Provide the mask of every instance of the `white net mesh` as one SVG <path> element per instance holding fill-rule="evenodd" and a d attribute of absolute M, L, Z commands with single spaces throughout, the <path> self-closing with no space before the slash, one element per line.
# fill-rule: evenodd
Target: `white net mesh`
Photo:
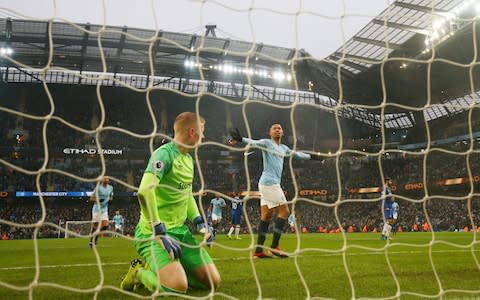
<path fill-rule="evenodd" d="M 81 237 L 89 236 L 92 230 L 92 221 L 80 221 L 65 221 L 65 227 L 64 238 L 68 238 Z M 116 233 L 114 221 L 110 220 L 109 224 L 108 231 L 102 231 L 102 236 L 116 236 L 120 233 L 123 233 L 123 227 L 118 228 L 118 233 Z"/>
<path fill-rule="evenodd" d="M 89 235 L 92 227 L 92 222 L 90 221 L 66 221 L 65 224 L 65 238 L 69 238 L 81 236 L 85 236 Z M 69 234 L 72 233 L 74 234 Z"/>
<path fill-rule="evenodd" d="M 115 299 L 121 296 L 148 297 L 150 293 L 126 293 L 117 287 L 134 249 L 108 252 L 109 247 L 124 250 L 140 213 L 134 195 L 150 154 L 164 141 L 172 138 L 174 116 L 183 111 L 195 111 L 207 120 L 205 139 L 193 154 L 197 166 L 194 187 L 200 208 L 205 211 L 211 196 L 219 191 L 230 206 L 232 192 L 242 191 L 246 201 L 242 224 L 243 240 L 230 242 L 220 234 L 228 230 L 228 212 L 211 253 L 223 277 L 222 289 L 182 297 L 273 298 L 438 298 L 479 296 L 477 222 L 478 143 L 477 42 L 477 4 L 473 1 L 417 1 L 384 2 L 373 14 L 353 1 L 341 1 L 338 5 L 298 0 L 292 8 L 281 3 L 192 1 L 198 24 L 185 32 L 163 25 L 163 7 L 171 4 L 153 2 L 137 6 L 149 11 L 149 26 L 112 27 L 105 21 L 112 8 L 95 10 L 103 19 L 95 25 L 54 12 L 63 22 L 20 20 L 31 13 L 0 4 L 0 13 L 14 20 L 2 20 L 1 59 L 0 73 L 5 99 L 0 102 L 1 137 L 6 141 L 0 160 L 0 195 L 6 201 L 0 220 L 4 239 L 26 238 L 32 241 L 12 263 L 8 248 L 4 254 L 1 298 L 21 297 L 40 298 L 90 295 Z M 296 212 L 295 235 L 283 235 L 281 245 L 292 258 L 267 262 L 252 260 L 260 214 L 257 187 L 262 167 L 260 148 L 242 145 L 236 148 L 226 143 L 231 128 L 238 128 L 245 137 L 263 138 L 272 123 L 282 123 L 286 135 L 282 141 L 294 150 L 323 156 L 319 162 L 286 159 L 282 182 L 292 212 Z M 85 245 L 70 240 L 54 245 L 40 238 L 59 235 L 89 237 L 90 221 L 62 221 L 90 219 L 90 206 L 82 201 L 102 176 L 109 175 L 115 186 L 115 199 L 110 210 L 123 209 L 126 220 L 125 239 L 107 240 L 89 252 Z M 403 232 L 386 241 L 380 241 L 380 232 L 385 221 L 379 187 L 387 175 L 393 178 L 395 198 L 400 205 L 400 217 L 393 228 Z M 204 30 L 209 14 L 233 14 L 227 29 L 211 26 Z M 325 54 L 311 54 L 308 50 L 319 47 L 327 36 L 334 36 L 333 47 Z M 49 273 L 49 268 L 59 272 L 68 267 L 71 275 L 61 278 Z M 248 27 L 247 38 L 231 32 L 235 27 Z M 362 19 L 363 24 L 352 32 L 348 23 Z M 73 248 L 65 259 L 55 248 Z M 47 260 L 56 252 L 61 264 Z M 52 7 L 60 12 L 63 4 L 54 1 Z M 283 41 L 279 46 L 273 38 L 280 35 Z M 96 276 L 84 279 L 86 270 Z M 133 29 L 153 26 L 154 30 Z"/>

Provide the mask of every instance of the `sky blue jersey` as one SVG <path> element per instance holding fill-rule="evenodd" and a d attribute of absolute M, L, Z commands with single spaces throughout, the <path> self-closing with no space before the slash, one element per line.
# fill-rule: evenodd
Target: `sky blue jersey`
<path fill-rule="evenodd" d="M 116 215 L 118 214 L 114 215 L 113 220 L 114 224 L 117 225 L 123 225 L 124 221 L 124 219 L 122 215 Z"/>
<path fill-rule="evenodd" d="M 291 224 L 295 223 L 296 222 L 296 218 L 294 214 L 290 214 L 288 218 L 288 223 Z"/>
<path fill-rule="evenodd" d="M 243 137 L 242 141 L 259 147 L 262 151 L 263 161 L 263 171 L 259 181 L 259 185 L 272 185 L 281 183 L 281 177 L 283 168 L 284 158 L 289 156 L 293 151 L 287 146 L 283 144 L 279 144 L 275 143 L 272 139 L 265 139 L 255 140 Z M 305 153 L 301 152 L 295 152 L 295 158 L 307 160 L 311 158 L 310 154 Z"/>
<path fill-rule="evenodd" d="M 98 212 L 100 210 L 102 213 L 107 212 L 108 214 L 108 203 L 110 198 L 113 194 L 113 186 L 109 184 L 105 187 L 103 185 L 99 185 L 97 186 L 98 192 L 98 202 L 100 202 L 100 208 L 95 200 L 94 204 L 92 208 L 92 211 Z M 94 191 L 92 195 L 97 196 L 96 191 Z"/>
<path fill-rule="evenodd" d="M 392 205 L 392 212 L 394 213 L 398 213 L 399 208 L 399 204 L 397 202 L 393 202 Z"/>
<path fill-rule="evenodd" d="M 225 200 L 222 198 L 213 198 L 212 200 L 211 198 L 212 212 L 212 213 L 218 216 L 222 216 L 222 207 L 225 207 L 226 205 Z"/>

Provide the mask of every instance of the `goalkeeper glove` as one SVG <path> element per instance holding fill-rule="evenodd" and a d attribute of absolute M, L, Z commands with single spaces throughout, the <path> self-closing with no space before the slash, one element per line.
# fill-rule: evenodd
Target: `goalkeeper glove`
<path fill-rule="evenodd" d="M 176 240 L 166 234 L 166 228 L 164 223 L 159 223 L 154 226 L 155 237 L 156 236 L 158 236 L 164 248 L 167 252 L 169 255 L 173 253 L 174 258 L 179 260 L 182 256 L 181 247 L 177 242 Z"/>
<path fill-rule="evenodd" d="M 204 221 L 202 216 L 197 216 L 193 221 L 193 223 L 196 227 L 198 231 L 198 232 L 203 234 L 207 233 L 207 245 L 210 247 L 215 238 L 213 227 L 209 226 L 211 225 L 206 225 Z"/>
<path fill-rule="evenodd" d="M 239 128 L 235 128 L 235 130 L 231 130 L 230 133 L 231 136 L 233 140 L 237 141 L 238 142 L 242 142 L 243 138 L 238 129 Z"/>

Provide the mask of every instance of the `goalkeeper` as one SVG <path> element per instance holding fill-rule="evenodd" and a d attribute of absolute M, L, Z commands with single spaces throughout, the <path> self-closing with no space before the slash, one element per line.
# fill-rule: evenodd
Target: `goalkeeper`
<path fill-rule="evenodd" d="M 309 159 L 320 160 L 320 156 L 299 152 L 292 152 L 292 150 L 281 142 L 284 133 L 281 124 L 273 124 L 269 131 L 270 139 L 253 140 L 242 136 L 237 129 L 231 132 L 233 143 L 240 142 L 248 143 L 262 148 L 263 170 L 258 184 L 258 188 L 261 195 L 261 218 L 258 230 L 257 246 L 253 256 L 257 258 L 270 258 L 274 255 L 280 257 L 288 257 L 285 253 L 280 250 L 279 243 L 281 236 L 289 215 L 289 211 L 284 193 L 280 185 L 281 181 L 281 176 L 283 168 L 284 158 L 293 154 L 295 158 L 307 160 Z M 263 252 L 263 248 L 272 215 L 275 208 L 277 213 L 277 218 L 273 227 L 273 237 L 270 251 Z"/>
<path fill-rule="evenodd" d="M 205 119 L 193 113 L 185 112 L 177 116 L 174 123 L 174 138 L 172 142 L 163 145 L 154 151 L 149 161 L 139 186 L 138 197 L 141 211 L 140 218 L 135 231 L 135 246 L 138 253 L 144 260 L 145 266 L 140 260 L 136 259 L 131 262 L 131 267 L 121 283 L 120 287 L 125 290 L 130 290 L 142 285 L 152 292 L 159 291 L 185 293 L 188 287 L 199 288 L 218 288 L 221 280 L 219 273 L 211 258 L 205 249 L 199 245 L 184 222 L 188 220 L 192 221 L 200 232 L 204 233 L 208 244 L 212 240 L 211 229 L 204 223 L 192 194 L 192 185 L 194 173 L 193 160 L 188 151 L 196 147 L 203 137 Z"/>

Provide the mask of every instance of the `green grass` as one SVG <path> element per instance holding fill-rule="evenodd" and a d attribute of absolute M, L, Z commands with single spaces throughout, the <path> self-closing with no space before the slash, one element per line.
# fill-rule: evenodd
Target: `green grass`
<path fill-rule="evenodd" d="M 474 258 L 480 261 L 479 244 L 470 247 L 474 240 L 474 233 L 435 233 L 435 244 L 428 245 L 433 239 L 431 233 L 400 233 L 384 248 L 387 243 L 379 239 L 379 234 L 303 234 L 299 236 L 288 234 L 282 237 L 282 249 L 293 253 L 298 246 L 298 255 L 285 259 L 251 260 L 248 248 L 253 241 L 249 235 L 245 235 L 242 240 L 229 240 L 223 235 L 217 239 L 218 244 L 209 250 L 222 276 L 222 284 L 214 299 L 227 299 L 226 295 L 241 299 L 273 298 L 278 299 L 298 299 L 320 297 L 343 299 L 393 297 L 400 291 L 402 299 L 419 299 L 437 296 L 443 291 L 445 299 L 480 299 L 480 270 Z M 98 267 L 96 253 L 87 247 L 88 241 L 84 239 L 52 239 L 38 240 L 38 261 L 41 267 L 36 270 L 34 244 L 32 240 L 0 241 L 0 299 L 51 299 L 113 299 L 134 299 L 117 289 L 122 277 L 128 268 L 130 259 L 137 257 L 132 242 L 121 238 L 101 238 L 97 248 L 102 267 Z M 190 291 L 188 296 L 209 296 L 209 291 Z M 60 285 L 77 291 L 67 290 Z M 257 274 L 258 284 L 253 274 Z"/>

